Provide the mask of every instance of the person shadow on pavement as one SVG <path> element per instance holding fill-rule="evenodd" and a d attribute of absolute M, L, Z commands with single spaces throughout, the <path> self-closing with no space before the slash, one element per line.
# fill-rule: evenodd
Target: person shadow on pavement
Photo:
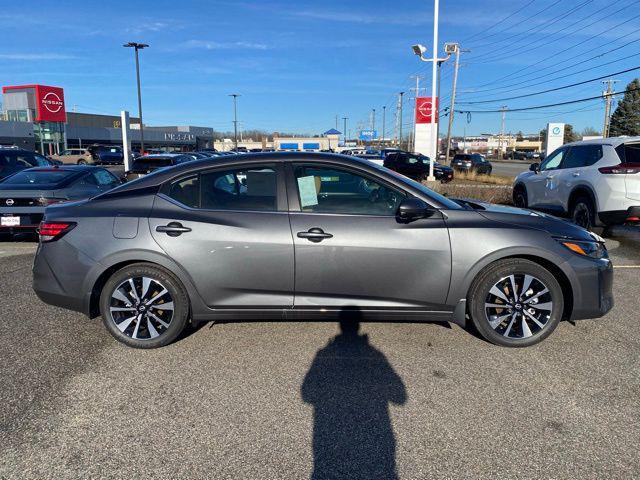
<path fill-rule="evenodd" d="M 389 402 L 400 405 L 407 401 L 407 393 L 401 378 L 394 370 L 383 353 L 370 344 L 368 336 L 359 334 L 360 311 L 350 310 L 342 313 L 339 321 L 341 332 L 332 339 L 316 355 L 301 387 L 302 400 L 314 406 L 313 445 L 314 465 L 311 480 L 338 479 L 378 479 L 397 479 L 395 455 L 396 443 L 389 413 Z"/>

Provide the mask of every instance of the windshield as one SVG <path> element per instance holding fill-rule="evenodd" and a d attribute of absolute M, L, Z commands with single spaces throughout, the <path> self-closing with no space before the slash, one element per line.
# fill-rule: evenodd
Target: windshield
<path fill-rule="evenodd" d="M 387 168 L 376 165 L 378 164 L 373 164 L 380 170 L 382 170 L 414 188 L 443 205 L 445 209 L 460 210 L 465 209 L 457 203 L 434 191 L 424 185 Z"/>

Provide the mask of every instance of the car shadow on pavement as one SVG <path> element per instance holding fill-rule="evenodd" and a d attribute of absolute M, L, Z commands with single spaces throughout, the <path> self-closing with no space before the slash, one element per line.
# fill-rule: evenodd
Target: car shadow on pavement
<path fill-rule="evenodd" d="M 312 405 L 314 409 L 313 442 L 314 465 L 311 479 L 396 479 L 396 442 L 389 413 L 389 403 L 404 405 L 407 400 L 407 392 L 404 384 L 383 353 L 370 344 L 367 334 L 359 334 L 361 313 L 356 309 L 347 309 L 340 316 L 340 333 L 330 340 L 327 345 L 318 351 L 301 387 L 301 395 L 304 402 Z"/>

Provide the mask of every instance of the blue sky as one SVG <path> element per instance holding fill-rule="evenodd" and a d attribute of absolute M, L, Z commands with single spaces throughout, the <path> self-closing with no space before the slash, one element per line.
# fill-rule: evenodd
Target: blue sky
<path fill-rule="evenodd" d="M 433 1 L 330 1 L 120 1 L 98 2 L 87 0 L 80 2 L 61 1 L 11 2 L 0 10 L 0 28 L 4 34 L 0 47 L 0 84 L 42 83 L 64 87 L 68 111 L 76 104 L 78 111 L 117 114 L 122 108 L 137 113 L 133 53 L 121 45 L 132 40 L 152 45 L 141 53 L 145 123 L 153 125 L 182 124 L 210 126 L 218 130 L 232 129 L 231 93 L 240 93 L 239 116 L 244 128 L 318 133 L 335 126 L 335 115 L 349 117 L 348 129 L 366 128 L 372 107 L 378 111 L 376 125 L 380 128 L 382 106 L 387 104 L 387 132 L 392 128 L 397 92 L 404 90 L 410 98 L 413 74 L 427 75 L 422 85 L 430 88 L 430 65 L 418 61 L 409 46 L 420 41 L 431 49 Z M 546 104 L 599 95 L 603 87 L 600 81 L 529 98 L 500 101 L 505 97 L 536 92 L 640 66 L 640 33 L 637 29 L 640 0 L 441 0 L 440 41 L 458 41 L 471 52 L 463 54 L 459 80 L 459 101 L 492 100 L 488 104 L 460 105 L 460 109 L 493 110 L 504 104 L 511 108 Z M 536 132 L 548 121 L 572 122 L 578 131 L 590 125 L 600 130 L 603 117 L 603 100 L 506 115 L 506 131 Z M 453 133 L 474 134 L 500 130 L 500 113 L 457 115 Z M 447 105 L 451 88 L 452 60 L 443 65 L 441 99 Z M 617 75 L 619 91 L 640 71 Z M 410 127 L 412 103 L 409 99 L 405 105 L 405 132 Z"/>

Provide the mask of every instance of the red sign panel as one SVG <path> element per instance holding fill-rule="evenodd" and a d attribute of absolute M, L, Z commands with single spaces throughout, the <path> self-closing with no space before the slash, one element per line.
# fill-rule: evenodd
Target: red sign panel
<path fill-rule="evenodd" d="M 40 85 L 36 85 L 35 88 L 36 96 L 36 121 L 66 122 L 66 114 L 64 102 L 63 88 Z"/>
<path fill-rule="evenodd" d="M 417 124 L 432 123 L 432 116 L 433 104 L 432 97 L 417 97 L 416 100 L 416 120 L 415 118 Z M 438 114 L 439 102 L 437 97 L 435 100 L 435 122 L 438 123 Z"/>

